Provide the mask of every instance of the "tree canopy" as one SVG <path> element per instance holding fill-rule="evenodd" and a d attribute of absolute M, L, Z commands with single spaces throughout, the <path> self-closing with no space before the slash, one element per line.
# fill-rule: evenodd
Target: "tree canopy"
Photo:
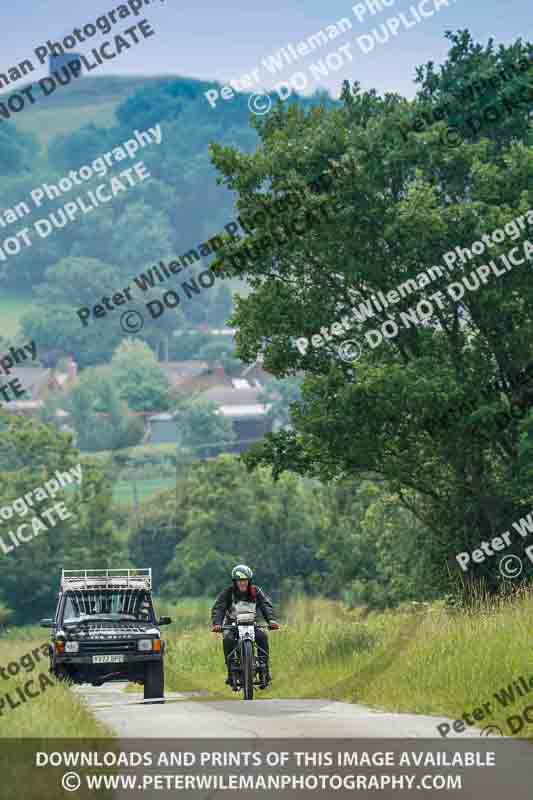
<path fill-rule="evenodd" d="M 246 244 L 254 250 L 254 260 L 243 259 L 244 242 L 227 242 L 214 268 L 249 280 L 254 292 L 238 301 L 233 320 L 238 327 L 237 354 L 246 361 L 262 351 L 265 368 L 280 377 L 306 370 L 301 402 L 292 415 L 293 430 L 269 436 L 247 460 L 250 466 L 268 464 L 277 476 L 286 469 L 327 480 L 379 475 L 431 532 L 432 548 L 441 564 L 441 585 L 447 585 L 446 564 L 458 550 L 505 529 L 533 499 L 530 482 L 517 485 L 516 470 L 523 453 L 522 425 L 532 418 L 533 398 L 526 367 L 533 361 L 533 285 L 531 277 L 533 214 L 533 150 L 527 139 L 532 129 L 527 103 L 514 102 L 533 75 L 532 46 L 519 40 L 508 47 L 476 44 L 467 31 L 447 34 L 451 44 L 446 61 L 437 69 L 431 62 L 418 70 L 419 91 L 413 103 L 391 93 L 383 97 L 344 84 L 341 108 L 278 108 L 256 125 L 262 143 L 252 155 L 216 143 L 211 154 L 227 185 L 239 192 L 238 210 L 256 220 L 255 231 Z M 310 338 L 380 291 L 384 294 L 443 261 L 443 254 L 468 246 L 519 217 L 527 221 L 520 240 L 507 239 L 482 257 L 455 261 L 454 269 L 389 308 L 375 309 L 366 322 L 356 322 L 344 338 L 356 339 L 363 348 L 354 379 L 353 364 L 344 363 L 336 350 L 342 339 L 332 336 L 323 347 L 309 347 L 304 355 L 294 346 L 298 337 Z M 460 307 L 445 291 L 447 285 L 517 245 L 524 264 L 462 296 Z M 369 347 L 365 333 L 381 327 L 440 290 L 444 296 L 422 323 L 399 326 L 395 337 L 382 334 L 380 347 Z M 291 238 L 279 236 L 279 202 L 288 196 L 299 198 L 300 207 L 294 218 L 306 221 Z M 516 68 L 499 93 L 485 89 L 468 101 L 457 96 L 458 88 L 512 69 Z M 496 120 L 487 125 L 485 111 L 490 104 L 500 106 Z M 485 574 L 494 585 L 496 566 L 486 566 Z M 426 111 L 422 126 L 411 122 Z"/>
<path fill-rule="evenodd" d="M 56 499 L 64 502 L 71 516 L 19 546 L 14 553 L 3 554 L 0 560 L 0 599 L 13 613 L 12 622 L 17 623 L 35 623 L 39 616 L 51 616 L 54 611 L 62 568 L 78 568 L 82 565 L 114 566 L 116 555 L 122 550 L 114 537 L 114 530 L 108 511 L 110 496 L 102 473 L 95 468 L 83 465 L 81 485 L 72 492 L 62 492 Z M 54 478 L 56 470 L 65 471 L 83 462 L 79 454 L 72 446 L 70 435 L 57 433 L 52 427 L 36 426 L 31 422 L 17 417 L 0 414 L 0 425 L 2 434 L 0 450 L 0 507 L 10 504 L 20 496 Z M 14 519 L 8 521 L 1 519 L 0 535 L 9 543 L 8 532 L 21 523 Z M 24 519 L 26 523 L 37 509 L 33 509 Z M 49 503 L 42 505 L 45 510 L 54 504 Z"/>

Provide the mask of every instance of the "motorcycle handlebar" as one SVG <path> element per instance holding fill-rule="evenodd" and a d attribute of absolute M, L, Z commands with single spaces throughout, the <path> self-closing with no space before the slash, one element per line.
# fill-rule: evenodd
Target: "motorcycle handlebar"
<path fill-rule="evenodd" d="M 221 628 L 223 630 L 228 629 L 232 629 L 232 628 L 237 626 L 237 622 L 229 625 L 222 625 Z M 268 629 L 268 626 L 254 624 L 254 627 L 265 630 Z M 254 623 L 241 623 L 241 625 L 251 625 Z"/>

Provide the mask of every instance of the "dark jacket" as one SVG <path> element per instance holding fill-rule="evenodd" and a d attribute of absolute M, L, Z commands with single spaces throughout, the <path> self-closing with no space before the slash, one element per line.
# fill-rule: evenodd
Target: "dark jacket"
<path fill-rule="evenodd" d="M 242 600 L 240 601 L 256 602 L 257 607 L 268 624 L 275 619 L 274 611 L 272 603 L 269 597 L 258 587 L 254 586 L 250 586 L 247 594 L 241 595 L 232 585 L 222 591 L 216 599 L 211 611 L 212 625 L 222 625 L 227 618 L 227 615 L 234 601 Z"/>

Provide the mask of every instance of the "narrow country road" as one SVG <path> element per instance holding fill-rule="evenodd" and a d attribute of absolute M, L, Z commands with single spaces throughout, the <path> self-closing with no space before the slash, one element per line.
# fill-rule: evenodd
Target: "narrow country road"
<path fill-rule="evenodd" d="M 473 758 L 496 749 L 494 768 L 440 767 L 415 769 L 411 761 L 407 771 L 415 782 L 417 799 L 428 800 L 443 794 L 421 784 L 422 777 L 431 778 L 435 771 L 440 782 L 452 778 L 463 782 L 455 786 L 456 796 L 481 800 L 499 800 L 503 797 L 525 800 L 531 797 L 528 779 L 531 755 L 530 743 L 482 737 L 478 728 L 441 738 L 436 726 L 449 720 L 439 717 L 384 712 L 363 706 L 324 699 L 302 700 L 281 699 L 245 701 L 237 700 L 216 700 L 177 693 L 167 693 L 164 704 L 144 703 L 141 694 L 124 693 L 125 683 L 98 687 L 82 687 L 74 691 L 87 702 L 97 719 L 116 732 L 121 752 L 133 752 L 140 759 L 145 752 L 180 754 L 193 755 L 192 767 L 185 763 L 182 772 L 186 779 L 202 781 L 196 788 L 165 786 L 164 781 L 172 781 L 182 765 L 154 760 L 147 766 L 128 765 L 119 770 L 124 780 L 134 781 L 135 788 L 141 789 L 143 800 L 160 800 L 170 792 L 187 800 L 212 800 L 228 793 L 226 787 L 208 782 L 254 772 L 248 766 L 235 768 L 231 761 L 218 763 L 209 759 L 226 755 L 240 758 L 242 752 L 262 753 L 260 764 L 265 765 L 265 753 L 302 751 L 314 758 L 325 751 L 353 756 L 353 751 L 370 752 L 393 751 L 398 765 L 401 753 L 418 750 L 412 739 L 420 739 L 420 753 L 470 752 Z M 307 765 L 311 774 L 337 770 L 357 780 L 369 780 L 379 767 L 358 769 L 345 764 L 342 768 L 320 764 Z M 244 789 L 238 792 L 242 800 L 252 800 L 260 794 L 281 799 L 299 800 L 309 796 L 309 789 L 261 792 Z M 131 800 L 132 784 L 113 784 L 112 800 Z M 318 798 L 339 798 L 353 793 L 354 787 L 348 786 L 339 792 L 332 788 L 314 792 Z M 381 800 L 396 800 L 399 791 L 390 785 L 381 787 Z M 271 765 L 270 774 L 288 775 L 289 771 Z M 403 780 L 399 767 L 393 767 L 393 777 L 386 780 Z M 361 797 L 373 796 L 375 786 L 358 792 Z M 302 768 L 291 772 L 302 780 Z"/>
<path fill-rule="evenodd" d="M 165 704 L 151 704 L 142 702 L 142 694 L 123 693 L 124 684 L 110 684 L 102 687 L 83 687 L 76 692 L 84 697 L 97 718 L 115 731 L 120 737 L 219 738 L 293 738 L 326 738 L 330 737 L 347 738 L 441 738 L 436 726 L 447 718 L 377 711 L 360 705 L 316 699 L 310 700 L 256 700 L 248 702 L 236 700 L 220 701 L 192 701 L 188 695 L 167 692 Z M 472 728 L 457 736 L 479 736 L 479 729 Z"/>

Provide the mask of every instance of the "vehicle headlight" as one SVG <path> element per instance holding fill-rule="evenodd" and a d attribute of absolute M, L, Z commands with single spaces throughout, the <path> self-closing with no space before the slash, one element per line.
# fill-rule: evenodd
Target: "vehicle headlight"
<path fill-rule="evenodd" d="M 140 639 L 142 640 L 138 640 L 138 650 L 143 651 L 151 651 L 153 648 L 153 640 L 151 639 Z"/>
<path fill-rule="evenodd" d="M 77 653 L 79 650 L 79 643 L 76 641 L 67 641 L 65 647 L 65 652 L 70 653 Z"/>

